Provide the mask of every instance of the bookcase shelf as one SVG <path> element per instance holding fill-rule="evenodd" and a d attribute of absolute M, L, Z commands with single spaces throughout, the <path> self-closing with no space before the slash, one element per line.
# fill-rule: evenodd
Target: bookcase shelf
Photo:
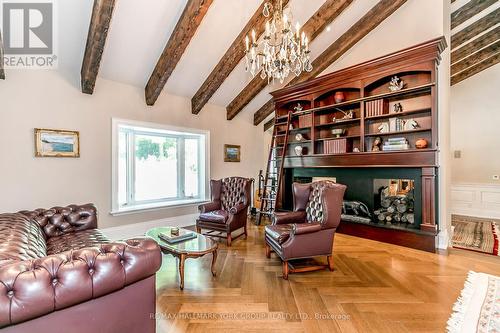
<path fill-rule="evenodd" d="M 429 128 L 416 128 L 418 129 L 401 131 L 396 131 L 384 133 L 369 133 L 365 134 L 365 137 L 379 137 L 397 135 L 402 135 L 406 134 L 422 132 L 431 131 L 431 129 Z"/>

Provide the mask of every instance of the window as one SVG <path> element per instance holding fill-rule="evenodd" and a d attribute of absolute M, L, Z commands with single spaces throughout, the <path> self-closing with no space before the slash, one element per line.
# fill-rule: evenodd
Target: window
<path fill-rule="evenodd" d="M 167 127 L 161 125 L 118 120 L 113 120 L 113 207 L 112 211 L 118 213 L 127 211 L 194 203 L 206 200 L 208 181 L 208 132 L 190 129 Z"/>

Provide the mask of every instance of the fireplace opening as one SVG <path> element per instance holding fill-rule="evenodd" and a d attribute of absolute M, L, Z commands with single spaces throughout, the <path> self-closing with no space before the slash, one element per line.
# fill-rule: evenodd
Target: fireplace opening
<path fill-rule="evenodd" d="M 407 228 L 415 228 L 415 181 L 412 179 L 373 179 L 374 199 L 374 212 L 373 222 L 390 226 L 397 226 Z"/>
<path fill-rule="evenodd" d="M 295 182 L 306 183 L 326 179 L 347 185 L 347 189 L 344 200 L 342 216 L 342 221 L 359 224 L 363 224 L 388 229 L 395 229 L 419 232 L 422 221 L 422 177 L 421 170 L 417 168 L 296 168 L 285 173 L 286 182 L 284 193 L 284 210 L 293 210 L 293 201 L 291 184 Z"/>

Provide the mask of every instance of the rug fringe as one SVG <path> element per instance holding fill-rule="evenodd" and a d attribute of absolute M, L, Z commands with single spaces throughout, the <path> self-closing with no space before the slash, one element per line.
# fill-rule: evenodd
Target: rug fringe
<path fill-rule="evenodd" d="M 494 245 L 493 254 L 499 256 L 500 256 L 500 251 L 499 247 L 500 247 L 499 243 L 500 241 L 500 230 L 498 224 L 494 221 L 492 222 L 493 228 Z"/>
<path fill-rule="evenodd" d="M 447 323 L 447 333 L 459 333 L 463 324 L 467 310 L 469 306 L 470 301 L 474 291 L 474 285 L 479 274 L 473 271 L 469 271 L 464 287 L 457 301 L 453 306 L 453 312 L 450 318 Z"/>

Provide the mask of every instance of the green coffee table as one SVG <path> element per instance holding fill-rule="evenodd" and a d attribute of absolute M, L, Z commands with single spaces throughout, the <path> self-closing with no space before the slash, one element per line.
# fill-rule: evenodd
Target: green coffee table
<path fill-rule="evenodd" d="M 215 268 L 215 264 L 217 257 L 217 250 L 218 248 L 217 243 L 201 234 L 197 234 L 197 237 L 186 241 L 173 244 L 168 243 L 159 238 L 159 233 L 170 233 L 171 227 L 157 227 L 159 228 L 154 228 L 147 231 L 146 236 L 153 238 L 159 245 L 163 253 L 170 254 L 179 259 L 180 289 L 183 290 L 184 286 L 184 270 L 185 260 L 188 258 L 199 258 L 207 254 L 212 253 L 212 260 L 211 271 L 213 276 L 216 276 Z"/>

